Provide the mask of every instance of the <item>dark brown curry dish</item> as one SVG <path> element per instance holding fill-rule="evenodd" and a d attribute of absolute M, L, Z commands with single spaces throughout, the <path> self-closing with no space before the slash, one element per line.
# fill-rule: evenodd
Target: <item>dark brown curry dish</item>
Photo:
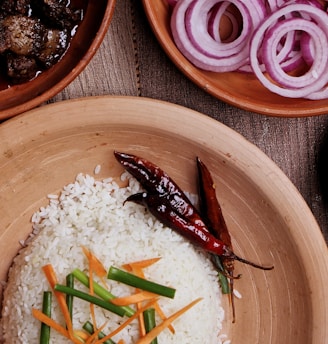
<path fill-rule="evenodd" d="M 38 74 L 54 65 L 62 57 L 69 45 L 69 43 L 83 17 L 83 9 L 74 7 L 69 0 L 0 0 L 0 62 L 3 69 L 2 73 L 6 74 L 9 81 L 14 84 L 22 83 L 35 78 Z"/>

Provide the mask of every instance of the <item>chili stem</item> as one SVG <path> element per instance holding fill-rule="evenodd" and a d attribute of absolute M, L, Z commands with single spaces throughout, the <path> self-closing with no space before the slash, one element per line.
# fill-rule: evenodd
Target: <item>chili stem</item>
<path fill-rule="evenodd" d="M 51 317 L 52 297 L 52 292 L 46 290 L 43 294 L 42 313 L 49 317 Z M 41 324 L 40 339 L 40 344 L 48 344 L 50 341 L 50 333 L 51 329 L 50 326 L 49 326 L 42 322 Z"/>
<path fill-rule="evenodd" d="M 115 296 L 95 281 L 93 281 L 93 285 L 94 293 L 102 299 L 106 301 L 112 300 L 113 299 L 117 297 Z M 90 284 L 90 282 L 89 278 L 85 273 L 78 269 L 74 269 L 72 273 L 76 279 L 82 283 L 84 285 L 89 288 Z M 126 311 L 125 315 L 129 317 L 133 315 L 135 312 L 131 307 L 125 306 L 120 306 Z"/>
<path fill-rule="evenodd" d="M 94 328 L 93 324 L 89 321 L 87 321 L 83 326 L 82 328 L 87 332 L 92 335 L 94 332 Z M 106 335 L 103 331 L 99 332 L 98 337 L 100 339 L 104 338 Z M 115 344 L 115 342 L 113 340 L 109 339 L 102 344 Z"/>
<path fill-rule="evenodd" d="M 143 312 L 143 316 L 145 325 L 146 333 L 150 332 L 152 329 L 156 327 L 155 313 L 155 309 L 153 308 L 148 308 Z M 156 336 L 150 343 L 151 344 L 158 344 L 158 341 Z"/>
<path fill-rule="evenodd" d="M 70 288 L 64 285 L 56 284 L 54 288 L 55 290 L 81 299 L 88 302 L 96 305 L 118 315 L 123 317 L 126 313 L 125 309 L 123 307 L 117 306 L 108 301 L 98 298 L 86 293 L 76 289 Z"/>
<path fill-rule="evenodd" d="M 112 266 L 109 270 L 107 278 L 126 284 L 136 288 L 151 292 L 165 297 L 174 298 L 176 289 L 158 284 L 154 282 L 139 277 L 135 275 L 117 268 Z"/>

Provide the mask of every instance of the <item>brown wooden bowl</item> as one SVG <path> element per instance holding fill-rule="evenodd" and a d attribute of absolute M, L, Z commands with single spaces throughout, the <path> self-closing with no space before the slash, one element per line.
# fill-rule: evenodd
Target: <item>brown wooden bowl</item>
<path fill-rule="evenodd" d="M 35 107 L 54 96 L 65 88 L 71 82 L 77 77 L 90 61 L 99 47 L 109 27 L 115 6 L 116 0 L 102 0 L 92 1 L 88 0 L 86 8 L 84 12 L 84 18 L 72 40 L 68 49 L 62 59 L 51 68 L 32 80 L 22 84 L 8 87 L 8 83 L 1 81 L 0 96 L 0 120 L 11 117 Z"/>
<path fill-rule="evenodd" d="M 143 5 L 152 29 L 163 49 L 177 67 L 192 81 L 202 89 L 217 98 L 242 109 L 247 110 L 266 115 L 284 117 L 300 117 L 324 114 L 328 114 L 328 99 L 314 101 L 301 98 L 299 99 L 286 98 L 273 93 L 267 90 L 256 78 L 253 74 L 233 72 L 225 73 L 216 73 L 204 71 L 197 68 L 192 64 L 180 53 L 173 40 L 170 28 L 170 16 L 169 7 L 166 0 L 143 0 Z"/>
<path fill-rule="evenodd" d="M 8 269 L 20 247 L 19 241 L 25 239 L 31 230 L 30 216 L 41 207 L 48 204 L 47 195 L 58 192 L 65 185 L 75 180 L 76 175 L 81 172 L 93 175 L 96 165 L 101 164 L 101 173 L 95 178 L 119 177 L 123 170 L 113 156 L 113 150 L 137 154 L 154 162 L 167 171 L 182 188 L 190 192 L 197 193 L 195 156 L 200 157 L 211 170 L 217 188 L 217 195 L 233 239 L 235 253 L 259 263 L 275 266 L 273 271 L 261 271 L 236 262 L 236 274 L 241 273 L 243 278 L 235 282 L 235 287 L 242 295 L 242 299 L 236 299 L 236 323 L 232 325 L 229 305 L 225 297 L 226 317 L 223 330 L 234 343 L 289 344 L 324 344 L 328 337 L 328 251 L 323 236 L 308 206 L 290 181 L 283 173 L 264 153 L 233 130 L 206 116 L 182 107 L 159 101 L 134 97 L 112 97 L 108 96 L 65 101 L 41 107 L 7 121 L 0 125 L 0 201 L 1 205 L 0 228 L 0 280 L 6 279 Z"/>

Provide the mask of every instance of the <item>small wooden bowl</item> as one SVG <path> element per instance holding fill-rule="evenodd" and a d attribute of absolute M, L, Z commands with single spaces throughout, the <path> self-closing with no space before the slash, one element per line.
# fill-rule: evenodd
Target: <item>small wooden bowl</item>
<path fill-rule="evenodd" d="M 99 47 L 109 27 L 115 6 L 116 0 L 102 0 L 92 1 L 88 0 L 87 7 L 84 13 L 84 18 L 72 40 L 67 51 L 61 60 L 48 70 L 42 73 L 37 77 L 31 81 L 18 85 L 7 87 L 7 85 L 1 85 L 0 94 L 0 120 L 12 117 L 35 107 L 54 96 L 62 90 L 71 82 L 75 79 L 88 64 Z"/>
<path fill-rule="evenodd" d="M 303 117 L 324 114 L 328 114 L 328 99 L 315 101 L 311 100 L 286 98 L 273 93 L 267 90 L 257 79 L 253 74 L 233 72 L 225 73 L 216 73 L 204 71 L 197 68 L 192 64 L 180 53 L 173 40 L 170 27 L 170 12 L 166 0 L 143 0 L 143 5 L 152 29 L 163 49 L 177 67 L 192 81 L 202 89 L 217 98 L 225 102 L 242 109 L 266 115 L 284 117 Z"/>
<path fill-rule="evenodd" d="M 265 265 L 274 265 L 274 270 L 264 271 L 236 262 L 235 274 L 242 274 L 242 278 L 235 281 L 235 287 L 242 295 L 242 299 L 236 299 L 236 323 L 232 324 L 228 298 L 224 296 L 226 315 L 223 331 L 233 343 L 255 344 L 324 344 L 328 337 L 328 260 L 327 247 L 322 234 L 309 208 L 294 186 L 277 166 L 260 150 L 231 129 L 206 116 L 186 108 L 163 102 L 137 97 L 114 97 L 108 96 L 64 101 L 34 109 L 0 125 L 0 197 L 1 205 L 0 228 L 0 280 L 5 280 L 9 268 L 20 247 L 19 241 L 25 239 L 31 231 L 31 215 L 41 207 L 48 204 L 47 195 L 59 192 L 65 185 L 74 181 L 77 174 L 81 172 L 93 175 L 96 165 L 101 164 L 101 172 L 94 177 L 100 179 L 111 177 L 118 178 L 124 170 L 112 155 L 115 150 L 139 155 L 157 164 L 164 170 L 186 191 L 197 193 L 196 156 L 200 157 L 211 171 L 225 218 L 233 239 L 233 245 L 236 254 Z"/>

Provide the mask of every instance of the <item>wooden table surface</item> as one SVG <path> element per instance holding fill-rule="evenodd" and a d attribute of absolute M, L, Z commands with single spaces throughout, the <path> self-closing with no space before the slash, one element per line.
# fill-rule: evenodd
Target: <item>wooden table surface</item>
<path fill-rule="evenodd" d="M 209 95 L 195 85 L 180 72 L 164 53 L 151 30 L 146 17 L 141 1 L 133 0 L 118 0 L 112 22 L 104 41 L 92 61 L 79 77 L 58 95 L 49 101 L 53 102 L 77 97 L 100 95 L 127 95 L 147 97 L 166 101 L 184 106 L 198 111 L 216 119 L 235 130 L 257 146 L 275 162 L 291 180 L 300 192 L 311 209 L 328 243 L 328 116 L 324 115 L 307 118 L 276 118 L 245 111 L 227 104 Z"/>

